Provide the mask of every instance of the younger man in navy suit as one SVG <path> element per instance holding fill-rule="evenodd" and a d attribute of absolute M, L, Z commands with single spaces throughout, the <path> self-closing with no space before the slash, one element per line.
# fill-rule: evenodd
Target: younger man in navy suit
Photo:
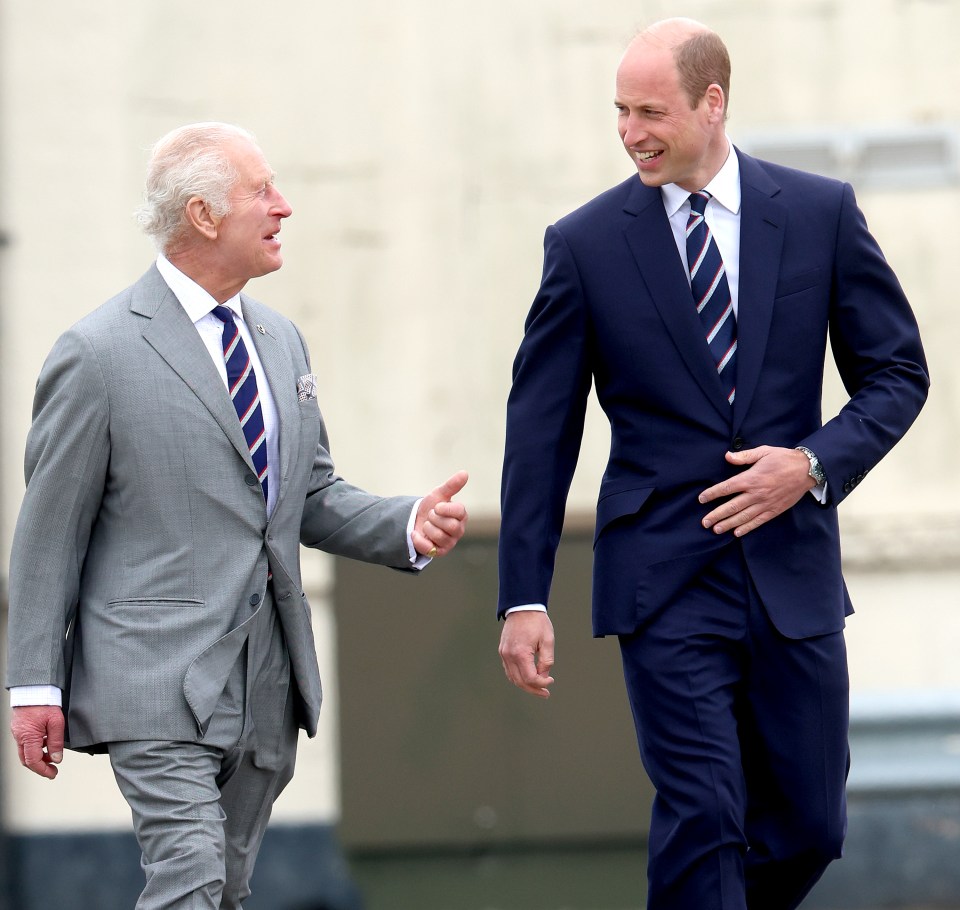
<path fill-rule="evenodd" d="M 848 685 L 843 626 L 851 608 L 841 572 L 837 507 L 908 429 L 925 401 L 929 379 L 916 323 L 904 294 L 867 228 L 850 186 L 753 159 L 731 146 L 725 131 L 730 71 L 727 50 L 717 35 L 692 20 L 674 19 L 654 24 L 631 42 L 618 69 L 615 100 L 621 140 L 639 172 L 547 229 L 542 280 L 515 363 L 508 413 L 502 497 L 500 617 L 504 617 L 500 653 L 508 678 L 527 693 L 548 697 L 555 642 L 546 607 L 566 500 L 580 445 L 586 401 L 592 383 L 611 425 L 612 447 L 597 506 L 593 604 L 594 634 L 618 636 L 643 763 L 657 791 L 650 830 L 648 910 L 785 910 L 797 907 L 832 859 L 840 855 L 846 824 Z M 850 398 L 838 415 L 821 422 L 821 391 L 827 339 Z"/>

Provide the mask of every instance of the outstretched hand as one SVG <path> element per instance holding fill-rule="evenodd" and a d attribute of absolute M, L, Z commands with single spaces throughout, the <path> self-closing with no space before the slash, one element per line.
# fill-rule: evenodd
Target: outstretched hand
<path fill-rule="evenodd" d="M 462 469 L 422 499 L 418 509 L 414 528 L 411 536 L 416 550 L 420 555 L 432 557 L 443 556 L 452 550 L 464 533 L 468 514 L 462 503 L 453 501 L 453 497 L 464 487 L 468 479 L 468 473 Z"/>
<path fill-rule="evenodd" d="M 703 526 L 719 534 L 732 530 L 736 537 L 741 537 L 792 507 L 817 483 L 809 475 L 809 461 L 803 453 L 793 449 L 765 446 L 752 449 L 726 453 L 726 459 L 730 464 L 747 467 L 744 471 L 703 491 L 699 497 L 700 503 L 705 504 L 721 498 L 732 497 L 708 513 L 702 520 Z"/>
<path fill-rule="evenodd" d="M 52 780 L 58 773 L 57 765 L 62 761 L 64 745 L 64 716 L 61 708 L 57 706 L 42 705 L 13 707 L 11 715 L 11 732 L 17 744 L 20 763 L 38 775 Z"/>

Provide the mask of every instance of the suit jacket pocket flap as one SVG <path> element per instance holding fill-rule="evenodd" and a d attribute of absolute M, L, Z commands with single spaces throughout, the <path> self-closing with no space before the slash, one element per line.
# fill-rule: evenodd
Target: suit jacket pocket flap
<path fill-rule="evenodd" d="M 595 543 L 605 527 L 618 518 L 637 513 L 648 499 L 655 488 L 645 488 L 631 489 L 607 494 L 598 501 L 594 542 Z"/>
<path fill-rule="evenodd" d="M 819 284 L 821 280 L 821 268 L 815 268 L 792 276 L 786 277 L 779 281 L 776 290 L 775 297 L 779 298 L 791 295 L 815 286 Z"/>

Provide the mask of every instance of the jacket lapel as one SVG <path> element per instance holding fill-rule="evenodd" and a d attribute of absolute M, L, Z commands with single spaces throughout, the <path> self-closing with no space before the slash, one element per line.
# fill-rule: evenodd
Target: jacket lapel
<path fill-rule="evenodd" d="M 247 464 L 253 470 L 252 460 L 235 410 L 222 381 L 196 329 L 177 299 L 153 266 L 136 286 L 131 305 L 131 310 L 150 319 L 142 333 L 145 339 L 180 377 L 206 407 Z"/>
<path fill-rule="evenodd" d="M 625 238 L 639 267 L 641 277 L 677 349 L 706 396 L 723 417 L 730 419 L 730 409 L 708 348 L 666 214 L 659 189 L 646 187 L 638 178 L 623 210 L 635 216 L 625 230 Z"/>
<path fill-rule="evenodd" d="M 755 394 L 768 340 L 787 218 L 786 208 L 774 199 L 780 188 L 755 160 L 738 152 L 740 160 L 741 202 L 741 238 L 740 249 L 737 333 L 738 340 L 737 391 L 733 409 L 734 431 L 741 425 Z"/>

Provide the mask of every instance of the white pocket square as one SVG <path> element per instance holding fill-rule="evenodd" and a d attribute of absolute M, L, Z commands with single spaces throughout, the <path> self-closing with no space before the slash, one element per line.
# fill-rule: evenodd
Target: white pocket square
<path fill-rule="evenodd" d="M 297 388 L 298 400 L 301 402 L 312 399 L 316 399 L 317 395 L 316 375 L 312 373 L 301 376 L 297 380 Z"/>

